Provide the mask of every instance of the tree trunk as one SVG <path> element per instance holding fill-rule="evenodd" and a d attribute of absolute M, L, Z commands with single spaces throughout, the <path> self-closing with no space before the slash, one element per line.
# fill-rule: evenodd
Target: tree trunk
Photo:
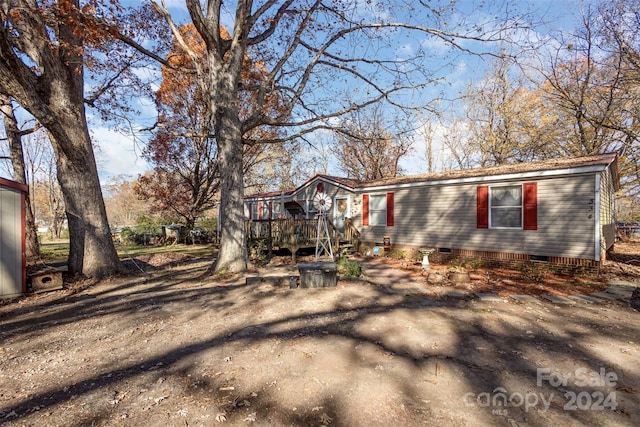
<path fill-rule="evenodd" d="M 242 135 L 239 117 L 237 112 L 233 106 L 234 102 L 218 102 L 215 131 L 218 143 L 218 157 L 221 179 L 220 192 L 221 196 L 220 207 L 220 215 L 221 233 L 219 253 L 213 271 L 220 272 L 226 271 L 233 272 L 241 272 L 247 270 L 247 248 L 243 201 L 243 162 Z"/>
<path fill-rule="evenodd" d="M 92 147 L 87 127 L 83 104 L 65 106 L 78 108 L 67 108 L 57 111 L 56 117 L 59 126 L 48 127 L 49 134 L 57 160 L 57 176 L 64 197 L 66 214 L 69 228 L 70 246 L 68 265 L 70 272 L 98 278 L 120 272 L 122 268 L 112 240 Z"/>
<path fill-rule="evenodd" d="M 10 155 L 13 168 L 15 181 L 28 186 L 26 177 L 24 157 L 21 135 L 14 112 L 13 106 L 10 97 L 0 93 L 0 108 L 3 118 L 6 135 L 9 143 Z M 25 197 L 26 258 L 37 258 L 40 254 L 36 223 L 30 196 L 33 189 L 30 188 Z"/>
<path fill-rule="evenodd" d="M 80 9 L 80 0 L 58 0 L 57 5 L 62 18 L 55 22 L 44 22 L 47 16 L 36 2 L 2 2 L 7 9 L 3 15 L 5 20 L 11 20 L 10 24 L 3 22 L 4 26 L 0 38 L 0 87 L 33 115 L 49 134 L 56 158 L 57 174 L 66 205 L 70 236 L 69 271 L 97 278 L 118 272 L 122 268 L 111 237 L 86 118 L 84 102 L 84 52 L 82 28 L 73 19 L 73 12 Z M 16 38 L 7 36 L 8 27 L 20 34 L 19 43 L 15 44 Z M 52 44 L 51 38 L 57 38 Z"/>

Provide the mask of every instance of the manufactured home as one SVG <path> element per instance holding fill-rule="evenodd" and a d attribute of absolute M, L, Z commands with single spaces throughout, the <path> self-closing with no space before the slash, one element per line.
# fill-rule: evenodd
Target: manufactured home
<path fill-rule="evenodd" d="M 256 194 L 245 197 L 245 210 L 249 238 L 271 236 L 273 245 L 296 249 L 313 243 L 314 223 L 318 213 L 314 201 L 319 183 L 332 202 L 326 214 L 336 236 L 336 243 L 347 240 L 373 245 L 381 243 L 386 237 L 395 248 L 433 248 L 437 253 L 469 258 L 523 261 L 539 261 L 576 266 L 598 267 L 615 241 L 614 195 L 619 186 L 616 154 L 594 155 L 400 177 L 363 182 L 328 175 L 316 175 L 296 189 L 286 191 Z"/>
<path fill-rule="evenodd" d="M 26 292 L 26 262 L 25 211 L 26 195 L 29 189 L 25 185 L 5 179 L 0 178 L 0 234 L 1 238 L 0 253 L 0 298 L 10 298 L 19 296 Z"/>

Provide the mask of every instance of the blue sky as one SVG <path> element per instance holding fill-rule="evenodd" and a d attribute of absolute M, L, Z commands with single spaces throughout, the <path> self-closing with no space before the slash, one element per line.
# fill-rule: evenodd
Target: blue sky
<path fill-rule="evenodd" d="M 149 166 L 140 155 L 140 145 L 136 143 L 132 137 L 115 131 L 92 116 L 92 112 L 88 109 L 92 136 L 97 145 L 96 156 L 102 181 L 117 175 L 129 175 L 134 177 L 148 170 Z M 534 36 L 543 38 L 548 31 L 570 30 L 574 27 L 580 2 L 572 0 L 538 0 L 526 2 L 514 2 L 519 9 L 533 12 L 548 24 L 538 27 L 539 34 Z M 471 81 L 481 79 L 486 63 L 477 58 L 461 56 L 457 58 L 453 68 L 448 73 L 448 81 L 444 87 L 452 94 L 464 89 Z M 401 164 L 408 173 L 424 173 L 424 146 L 417 142 L 414 155 L 405 159 Z M 139 127 L 147 126 L 155 120 L 155 110 L 151 102 L 143 102 L 138 106 L 141 113 Z M 178 21 L 184 22 L 186 18 L 186 10 L 182 0 L 167 0 L 166 3 Z M 479 14 L 474 14 L 476 1 L 467 0 L 458 2 L 458 7 L 468 14 L 467 19 L 483 19 Z M 405 40 L 398 43 L 399 47 L 394 53 L 399 56 L 410 53 L 420 41 L 416 40 Z M 438 52 L 438 46 L 432 45 L 426 47 L 432 52 Z M 328 173 L 337 173 L 334 167 Z M 442 88 L 434 88 L 434 94 Z M 317 136 L 321 139 L 325 137 L 322 134 Z M 439 65 L 434 63 L 435 68 Z"/>

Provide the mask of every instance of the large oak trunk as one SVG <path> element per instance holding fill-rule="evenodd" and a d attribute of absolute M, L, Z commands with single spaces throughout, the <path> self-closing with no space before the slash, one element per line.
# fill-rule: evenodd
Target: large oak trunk
<path fill-rule="evenodd" d="M 80 9 L 80 0 L 61 0 L 57 3 L 60 20 L 53 22 L 45 22 L 47 16 L 35 2 L 2 2 L 10 12 L 5 11 L 5 19 L 11 18 L 12 24 L 4 27 L 5 32 L 0 32 L 0 86 L 5 93 L 13 97 L 35 117 L 48 131 L 56 158 L 58 177 L 65 201 L 70 235 L 70 250 L 68 264 L 71 273 L 80 273 L 97 278 L 120 271 L 121 266 L 111 238 L 95 160 L 88 130 L 84 105 L 83 47 L 82 28 L 75 20 L 74 12 Z M 20 42 L 15 44 L 15 38 L 6 36 L 6 29 L 13 27 L 12 34 L 18 33 Z"/>
<path fill-rule="evenodd" d="M 219 253 L 214 268 L 216 272 L 228 271 L 233 272 L 241 272 L 247 270 L 246 232 L 244 222 L 243 197 L 242 137 L 238 115 L 234 108 L 219 107 L 216 123 L 216 133 L 218 144 L 218 155 L 221 178 L 220 192 L 221 196 L 220 209 L 220 217 L 221 235 Z"/>
<path fill-rule="evenodd" d="M 64 98 L 52 101 L 52 107 L 55 106 L 57 126 L 49 125 L 48 130 L 57 160 L 57 174 L 64 198 L 70 238 L 70 249 L 68 261 L 69 272 L 100 278 L 121 271 L 121 265 L 112 240 L 92 146 L 87 127 L 83 104 L 74 104 L 66 103 Z"/>

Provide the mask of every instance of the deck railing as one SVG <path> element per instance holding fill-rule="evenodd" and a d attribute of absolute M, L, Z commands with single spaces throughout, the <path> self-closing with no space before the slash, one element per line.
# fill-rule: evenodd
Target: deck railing
<path fill-rule="evenodd" d="M 342 239 L 352 245 L 353 245 L 353 249 L 357 252 L 359 251 L 359 247 L 360 239 L 361 234 L 355 226 L 352 218 L 347 217 L 344 221 L 344 230 L 343 234 Z"/>
<path fill-rule="evenodd" d="M 247 238 L 249 242 L 262 239 L 265 240 L 269 248 L 278 247 L 288 248 L 293 252 L 300 248 L 307 247 L 312 247 L 316 244 L 318 229 L 318 219 L 302 219 L 286 218 L 284 219 L 272 219 L 246 220 L 246 226 Z M 330 240 L 334 245 L 334 249 L 336 250 L 341 241 L 352 245 L 357 249 L 360 234 L 348 217 L 345 221 L 345 228 L 342 234 L 337 231 L 330 221 L 328 221 L 328 228 Z"/>

